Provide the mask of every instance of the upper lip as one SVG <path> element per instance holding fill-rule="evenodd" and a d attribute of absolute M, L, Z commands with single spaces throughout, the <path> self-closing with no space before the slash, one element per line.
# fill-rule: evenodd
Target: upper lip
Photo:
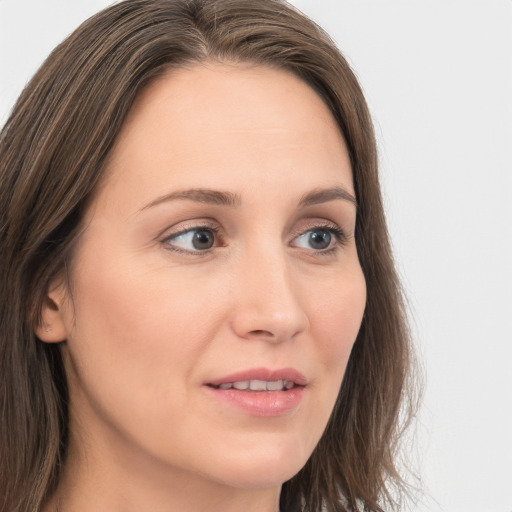
<path fill-rule="evenodd" d="M 271 382 L 281 380 L 292 382 L 296 385 L 305 386 L 307 383 L 307 378 L 301 373 L 299 371 L 292 368 L 273 369 L 263 368 L 254 368 L 241 371 L 206 382 L 209 386 L 218 386 L 224 383 L 229 383 L 256 380 Z"/>

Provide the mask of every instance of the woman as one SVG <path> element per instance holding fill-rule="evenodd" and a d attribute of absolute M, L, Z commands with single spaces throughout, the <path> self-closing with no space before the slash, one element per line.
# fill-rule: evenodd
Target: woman
<path fill-rule="evenodd" d="M 2 511 L 133 510 L 314 511 L 377 510 L 398 505 L 392 489 L 402 484 L 394 460 L 399 433 L 411 410 L 400 406 L 409 393 L 410 349 L 399 286 L 393 267 L 378 184 L 375 142 L 367 106 L 353 73 L 325 33 L 294 9 L 279 0 L 126 0 L 92 17 L 53 52 L 22 94 L 0 136 L 2 411 L 0 489 Z"/>

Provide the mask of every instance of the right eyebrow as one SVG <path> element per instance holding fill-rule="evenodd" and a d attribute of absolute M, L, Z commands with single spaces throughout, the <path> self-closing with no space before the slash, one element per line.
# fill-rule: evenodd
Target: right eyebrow
<path fill-rule="evenodd" d="M 238 207 L 241 203 L 240 195 L 229 192 L 210 189 L 195 188 L 172 192 L 159 197 L 142 207 L 139 211 L 142 211 L 147 209 L 169 201 L 180 200 L 188 200 L 208 204 L 233 207 Z"/>

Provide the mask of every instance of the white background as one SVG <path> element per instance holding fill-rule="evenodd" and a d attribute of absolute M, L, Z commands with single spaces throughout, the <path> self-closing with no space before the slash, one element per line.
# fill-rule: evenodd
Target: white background
<path fill-rule="evenodd" d="M 512 512 L 512 0 L 294 0 L 295 4 L 328 30 L 352 64 L 361 81 L 374 116 L 379 143 L 383 185 L 392 237 L 399 267 L 409 297 L 415 337 L 426 371 L 425 400 L 417 425 L 419 465 L 425 492 L 415 510 L 453 512 Z M 24 85 L 50 50 L 84 19 L 112 2 L 102 0 L 0 0 L 0 126 Z"/>

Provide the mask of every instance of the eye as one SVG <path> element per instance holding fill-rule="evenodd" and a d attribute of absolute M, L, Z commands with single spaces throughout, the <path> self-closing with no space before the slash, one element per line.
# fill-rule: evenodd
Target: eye
<path fill-rule="evenodd" d="M 341 245 L 345 240 L 344 233 L 339 228 L 329 227 L 317 227 L 319 228 L 310 229 L 294 239 L 293 244 L 294 246 L 315 251 L 327 251 L 331 249 L 335 249 L 337 245 Z"/>
<path fill-rule="evenodd" d="M 163 240 L 168 247 L 179 252 L 203 252 L 213 248 L 216 243 L 216 230 L 209 227 L 195 227 L 172 235 Z"/>

